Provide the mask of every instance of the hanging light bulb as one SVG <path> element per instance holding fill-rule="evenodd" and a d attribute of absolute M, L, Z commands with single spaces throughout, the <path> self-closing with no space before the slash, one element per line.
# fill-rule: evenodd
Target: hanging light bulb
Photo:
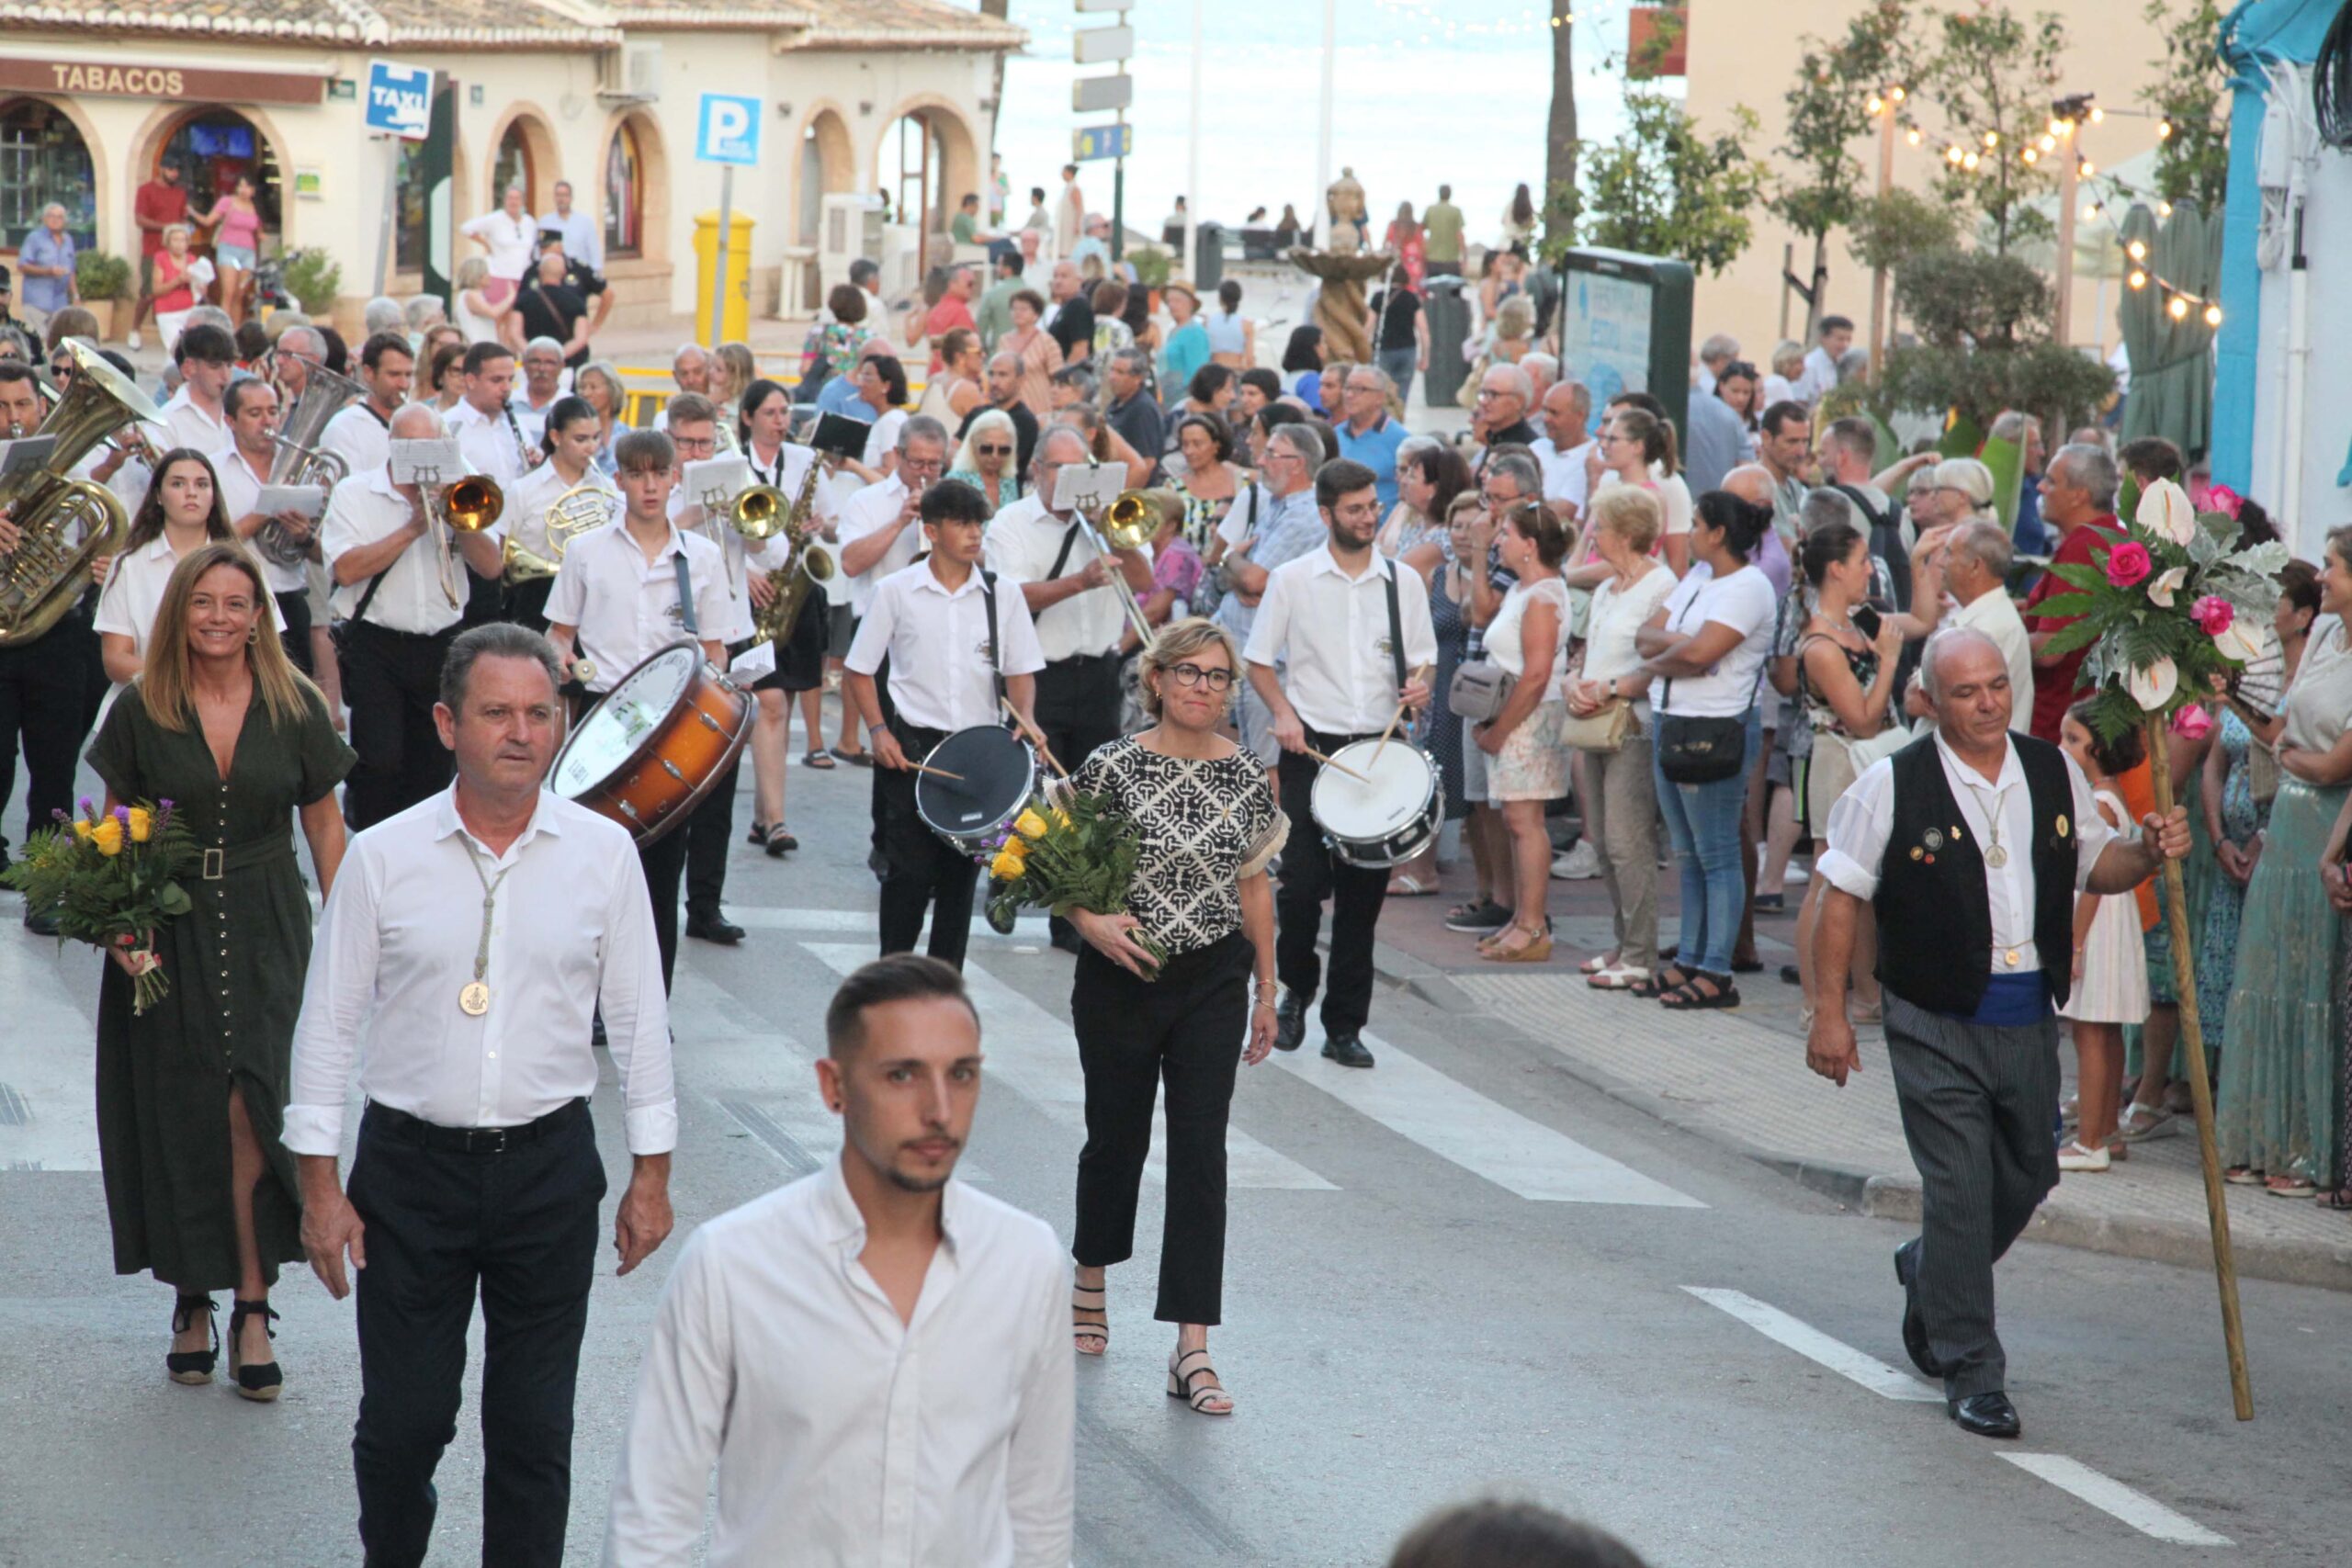
<path fill-rule="evenodd" d="M 1983 143 L 1988 149 L 1996 148 L 2000 139 L 1997 130 L 1988 130 L 1983 133 Z"/>
<path fill-rule="evenodd" d="M 1922 132 L 1917 128 L 1912 128 L 1906 131 L 1905 136 L 1906 141 L 1910 146 L 1917 147 L 1922 143 L 1923 138 Z"/>
<path fill-rule="evenodd" d="M 2216 329 L 2222 324 L 2222 313 L 2218 304 L 2209 304 L 2203 314 L 2203 321 L 2208 327 Z"/>
<path fill-rule="evenodd" d="M 2054 152 L 2057 142 L 2055 135 L 2044 135 L 2040 141 L 2039 145 L 2041 152 Z"/>
<path fill-rule="evenodd" d="M 1947 146 L 1945 156 L 1948 162 L 1956 166 L 1961 164 L 1968 155 L 1958 145 Z"/>
<path fill-rule="evenodd" d="M 2095 105 L 2089 109 L 2088 116 L 2089 122 L 2095 125 L 2103 122 L 2104 112 L 2102 107 Z"/>
<path fill-rule="evenodd" d="M 1975 152 L 1972 151 L 1965 153 L 1962 160 L 1962 166 L 1966 171 L 1974 172 L 1980 165 L 1980 156 Z"/>
<path fill-rule="evenodd" d="M 1893 100 L 1898 104 L 1905 102 L 1908 95 L 1905 87 L 1897 84 L 1891 90 L 1890 95 Z"/>
<path fill-rule="evenodd" d="M 2144 261 L 2147 254 L 2147 246 L 2143 240 L 2135 238 L 2127 243 L 2126 248 L 2127 254 L 2133 262 Z"/>
<path fill-rule="evenodd" d="M 2039 160 L 2039 152 L 2033 146 L 2028 146 L 2022 150 L 2019 155 L 2022 162 L 2030 165 L 2037 164 Z"/>
<path fill-rule="evenodd" d="M 2148 276 L 2145 271 L 2135 267 L 2129 274 L 2126 280 L 2127 286 L 2130 289 L 2136 291 L 2144 289 L 2148 281 Z"/>
<path fill-rule="evenodd" d="M 2158 214 L 2160 218 L 2168 219 L 2173 215 L 2173 205 L 2168 201 L 2159 202 Z"/>
<path fill-rule="evenodd" d="M 2096 164 L 2088 159 L 2081 159 L 2078 164 L 2078 177 L 2086 179 L 2092 177 L 2096 173 Z"/>
<path fill-rule="evenodd" d="M 2101 209 L 2097 202 L 2086 203 L 2081 210 L 2082 220 L 2088 222 L 2096 219 Z"/>
<path fill-rule="evenodd" d="M 2155 129 L 2155 134 L 2160 141 L 2168 139 L 2172 136 L 2174 130 L 2172 122 L 2166 118 L 2159 120 Z"/>
<path fill-rule="evenodd" d="M 2065 127 L 2062 120 L 2054 117 L 2047 122 L 2047 132 L 2049 136 L 2054 139 L 2064 134 Z"/>
<path fill-rule="evenodd" d="M 1886 106 L 1884 100 L 1874 93 L 1866 102 L 1866 115 L 1874 118 L 1883 112 Z"/>
<path fill-rule="evenodd" d="M 2167 313 L 2173 321 L 2179 321 L 2185 320 L 2190 310 L 2189 300 L 2183 297 L 2175 294 L 2168 301 L 2166 307 Z"/>

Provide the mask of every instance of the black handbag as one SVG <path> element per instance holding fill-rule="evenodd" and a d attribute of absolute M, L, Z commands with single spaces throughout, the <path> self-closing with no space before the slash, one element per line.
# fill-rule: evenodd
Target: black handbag
<path fill-rule="evenodd" d="M 1702 785 L 1738 775 L 1745 762 L 1746 716 L 1683 716 L 1662 711 L 1670 698 L 1672 681 L 1666 682 L 1656 716 L 1655 753 L 1659 773 L 1670 784 Z"/>

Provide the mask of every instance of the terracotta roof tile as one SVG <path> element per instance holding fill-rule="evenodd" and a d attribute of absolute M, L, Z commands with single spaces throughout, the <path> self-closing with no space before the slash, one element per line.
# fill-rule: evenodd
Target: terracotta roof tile
<path fill-rule="evenodd" d="M 982 15 L 969 6 L 948 4 L 941 0 L 801 0 L 817 17 L 805 46 L 815 48 L 1023 48 L 1029 39 L 1025 29 Z"/>
<path fill-rule="evenodd" d="M 84 28 L 124 35 L 232 37 L 403 45 L 419 48 L 609 46 L 619 41 L 624 28 L 728 28 L 780 33 L 793 48 L 1018 50 L 1027 42 L 1026 31 L 945 0 L 0 0 L 0 28 Z"/>

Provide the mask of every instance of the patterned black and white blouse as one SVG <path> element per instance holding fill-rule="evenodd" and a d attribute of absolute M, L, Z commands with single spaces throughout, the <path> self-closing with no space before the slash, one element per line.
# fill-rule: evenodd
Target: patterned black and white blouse
<path fill-rule="evenodd" d="M 1130 737 L 1096 749 L 1071 781 L 1078 789 L 1105 797 L 1112 810 L 1136 826 L 1139 852 L 1128 910 L 1171 954 L 1207 947 L 1241 925 L 1238 882 L 1262 870 L 1286 840 L 1288 826 L 1267 783 L 1265 771 L 1246 750 L 1222 759 L 1180 759 L 1149 751 Z"/>

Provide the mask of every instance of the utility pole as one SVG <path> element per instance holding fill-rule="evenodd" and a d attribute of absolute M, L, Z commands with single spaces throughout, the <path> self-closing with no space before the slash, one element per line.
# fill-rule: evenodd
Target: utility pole
<path fill-rule="evenodd" d="M 1897 110 L 1907 93 L 1902 85 L 1894 85 L 1872 97 L 1871 111 L 1879 120 L 1879 159 L 1875 193 L 1882 202 L 1892 190 Z M 1887 317 L 1889 276 L 1883 265 L 1873 268 L 1870 335 L 1868 348 L 1870 379 L 1875 384 L 1881 379 L 1883 358 L 1888 345 Z"/>
<path fill-rule="evenodd" d="M 1310 227 L 1320 243 L 1328 247 L 1331 237 L 1329 190 L 1332 181 L 1333 135 L 1336 54 L 1336 0 L 1324 0 L 1317 130 L 1316 186 L 1313 197 L 1317 217 Z"/>
<path fill-rule="evenodd" d="M 2059 142 L 2060 175 L 2057 220 L 2057 246 L 2053 333 L 2055 341 L 2063 346 L 2071 343 L 2071 316 L 2075 241 L 2079 182 L 2085 168 L 2075 140 L 2078 128 L 2089 118 L 2092 95 L 2080 94 L 2058 100 L 2052 107 L 2052 133 Z"/>
<path fill-rule="evenodd" d="M 1204 21 L 1204 0 L 1192 0 L 1190 55 L 1188 166 L 1182 244 L 1183 252 L 1177 264 L 1177 273 L 1198 287 L 1201 272 L 1199 259 L 1197 231 L 1203 204 L 1200 153 L 1202 123 Z"/>

